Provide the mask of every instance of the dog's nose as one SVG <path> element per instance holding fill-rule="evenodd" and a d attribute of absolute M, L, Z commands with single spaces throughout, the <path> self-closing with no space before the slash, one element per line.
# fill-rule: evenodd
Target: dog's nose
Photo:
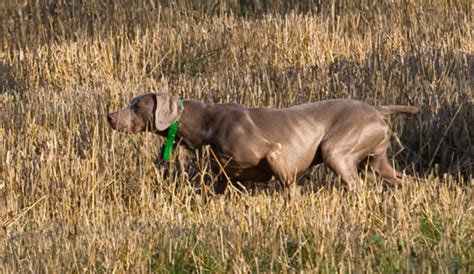
<path fill-rule="evenodd" d="M 113 128 L 115 125 L 115 121 L 116 123 L 115 117 L 110 113 L 108 114 L 107 115 L 107 120 L 110 126 L 111 125 Z"/>

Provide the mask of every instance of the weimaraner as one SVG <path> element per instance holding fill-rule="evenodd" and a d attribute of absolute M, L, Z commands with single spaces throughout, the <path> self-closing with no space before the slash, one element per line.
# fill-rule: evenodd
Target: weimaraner
<path fill-rule="evenodd" d="M 169 126 L 178 121 L 177 137 L 188 148 L 193 150 L 209 145 L 224 168 L 225 173 L 232 182 L 268 182 L 274 176 L 285 186 L 292 184 L 298 176 L 310 167 L 323 162 L 340 177 L 351 189 L 355 189 L 358 181 L 357 164 L 369 157 L 371 166 L 388 184 L 395 185 L 401 181 L 402 173 L 392 168 L 387 156 L 390 129 L 387 124 L 388 118 L 392 113 L 417 113 L 417 107 L 394 105 L 388 106 L 373 106 L 363 102 L 349 99 L 337 99 L 314 102 L 283 109 L 261 108 L 250 108 L 235 104 L 210 104 L 193 101 L 180 101 L 178 97 L 165 93 L 148 93 L 134 97 L 127 107 L 107 115 L 108 122 L 113 129 L 123 132 L 136 133 L 146 131 L 151 131 L 165 137 Z M 224 190 L 228 180 L 222 183 Z"/>

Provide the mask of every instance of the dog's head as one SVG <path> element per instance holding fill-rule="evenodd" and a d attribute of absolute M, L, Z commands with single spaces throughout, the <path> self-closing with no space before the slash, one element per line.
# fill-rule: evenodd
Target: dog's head
<path fill-rule="evenodd" d="M 120 110 L 107 114 L 107 120 L 109 124 L 113 129 L 121 132 L 136 133 L 147 131 L 163 131 L 179 119 L 183 110 L 183 105 L 179 102 L 179 98 L 170 94 L 164 93 L 147 93 L 138 96 L 132 99 L 128 106 Z"/>

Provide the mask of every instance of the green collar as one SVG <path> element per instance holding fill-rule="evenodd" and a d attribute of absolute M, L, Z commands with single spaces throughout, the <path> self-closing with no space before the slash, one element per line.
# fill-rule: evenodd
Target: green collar
<path fill-rule="evenodd" d="M 172 149 L 174 144 L 177 131 L 178 127 L 178 121 L 177 121 L 173 123 L 168 129 L 167 137 L 163 154 L 163 158 L 168 161 L 171 159 L 172 153 Z M 184 106 L 183 101 L 183 99 L 179 99 L 180 104 Z"/>

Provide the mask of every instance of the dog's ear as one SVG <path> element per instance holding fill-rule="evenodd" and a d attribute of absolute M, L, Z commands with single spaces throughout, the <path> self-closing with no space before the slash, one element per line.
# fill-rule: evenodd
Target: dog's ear
<path fill-rule="evenodd" d="M 179 100 L 179 97 L 164 93 L 157 93 L 156 96 L 156 101 L 155 122 L 155 126 L 157 130 L 162 131 L 166 129 L 179 119 L 183 111 L 183 107 Z"/>

